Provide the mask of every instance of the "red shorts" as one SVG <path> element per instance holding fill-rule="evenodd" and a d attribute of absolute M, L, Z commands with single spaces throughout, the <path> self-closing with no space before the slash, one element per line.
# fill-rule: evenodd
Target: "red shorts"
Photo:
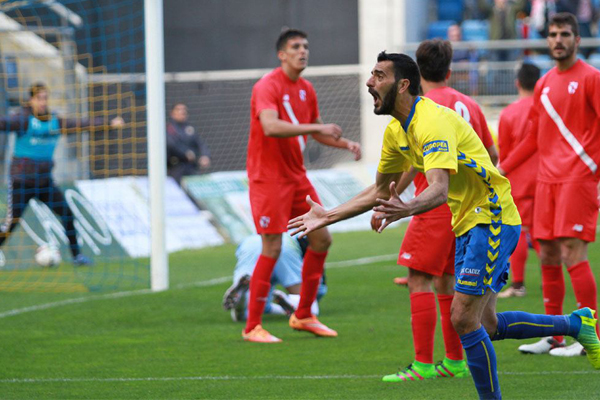
<path fill-rule="evenodd" d="M 306 176 L 298 182 L 281 182 L 273 183 L 254 181 L 249 181 L 249 191 L 251 208 L 256 229 L 258 234 L 274 234 L 287 232 L 287 228 L 289 220 L 295 217 L 303 214 L 309 211 L 310 207 L 306 202 L 306 196 L 310 195 L 313 201 L 321 204 L 320 200 L 314 188 Z"/>
<path fill-rule="evenodd" d="M 432 275 L 440 276 L 444 273 L 454 275 L 455 237 L 451 225 L 451 219 L 447 218 L 421 218 L 417 216 L 412 218 L 407 229 L 400 251 L 397 264 Z"/>
<path fill-rule="evenodd" d="M 584 182 L 546 183 L 538 182 L 536 189 L 536 194 L 534 208 L 534 217 L 533 234 L 535 239 L 552 240 L 563 237 L 580 239 L 587 242 L 595 242 L 596 229 L 598 214 L 597 183 L 592 181 Z"/>
<path fill-rule="evenodd" d="M 532 227 L 533 223 L 533 218 L 534 198 L 528 197 L 523 198 L 513 198 L 516 205 L 522 221 L 522 226 Z"/>

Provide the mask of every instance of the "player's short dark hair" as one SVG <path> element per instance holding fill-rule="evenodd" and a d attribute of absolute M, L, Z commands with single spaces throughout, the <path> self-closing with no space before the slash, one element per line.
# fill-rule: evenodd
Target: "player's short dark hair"
<path fill-rule="evenodd" d="M 447 40 L 439 39 L 424 40 L 419 46 L 416 52 L 416 60 L 422 77 L 426 80 L 432 82 L 440 82 L 444 81 L 448 73 L 452 59 L 453 51 L 451 43 Z"/>
<path fill-rule="evenodd" d="M 41 92 L 48 92 L 48 88 L 45 84 L 40 82 L 36 82 L 29 87 L 29 97 L 32 98 Z"/>
<path fill-rule="evenodd" d="M 177 102 L 175 103 L 171 106 L 170 111 L 173 111 L 177 106 L 182 105 L 187 108 L 188 108 L 187 104 L 183 102 Z"/>
<path fill-rule="evenodd" d="M 561 12 L 553 15 L 550 19 L 548 25 L 549 26 L 555 25 L 556 26 L 570 25 L 572 29 L 574 36 L 579 36 L 579 27 L 578 22 L 576 16 L 571 13 L 565 12 Z"/>
<path fill-rule="evenodd" d="M 289 40 L 297 37 L 306 38 L 309 36 L 303 31 L 296 29 L 284 29 L 279 36 L 276 43 L 276 51 L 280 51 L 284 50 L 286 45 Z"/>
<path fill-rule="evenodd" d="M 395 81 L 398 82 L 402 79 L 408 79 L 410 83 L 409 84 L 408 90 L 411 95 L 415 96 L 419 95 L 420 87 L 420 77 L 419 68 L 416 62 L 408 55 L 400 53 L 387 53 L 383 51 L 378 54 L 377 62 L 390 61 L 393 63 L 394 67 Z"/>
<path fill-rule="evenodd" d="M 517 79 L 519 83 L 522 88 L 528 91 L 533 91 L 541 73 L 539 68 L 535 65 L 530 63 L 523 63 L 519 69 L 517 73 Z"/>

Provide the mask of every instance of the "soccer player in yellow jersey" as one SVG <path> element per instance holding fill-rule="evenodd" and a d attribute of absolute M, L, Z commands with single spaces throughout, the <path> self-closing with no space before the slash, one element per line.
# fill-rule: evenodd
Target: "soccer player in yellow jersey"
<path fill-rule="evenodd" d="M 331 210 L 326 210 L 307 196 L 311 211 L 290 221 L 289 226 L 302 236 L 335 222 L 355 216 L 373 208 L 384 220 L 380 232 L 392 222 L 404 217 L 420 214 L 437 207 L 447 201 L 453 215 L 452 224 L 456 239 L 455 274 L 456 283 L 451 315 L 452 321 L 466 352 L 469 368 L 481 399 L 500 399 L 501 395 L 496 368 L 496 355 L 491 340 L 516 339 L 560 335 L 571 335 L 586 347 L 589 360 L 595 368 L 600 369 L 600 343 L 595 328 L 597 322 L 591 309 L 584 308 L 565 316 L 537 315 L 521 312 L 495 313 L 497 294 L 506 283 L 509 265 L 508 260 L 518 241 L 521 221 L 510 192 L 510 184 L 493 165 L 481 141 L 468 123 L 454 111 L 419 96 L 419 70 L 417 64 L 407 55 L 381 52 L 367 85 L 374 100 L 374 113 L 394 117 L 385 132 L 376 182 L 347 202 Z M 412 166 L 425 174 L 429 187 L 409 202 L 403 203 L 396 192 L 396 181 Z M 423 379 L 418 373 L 413 372 L 412 380 Z"/>

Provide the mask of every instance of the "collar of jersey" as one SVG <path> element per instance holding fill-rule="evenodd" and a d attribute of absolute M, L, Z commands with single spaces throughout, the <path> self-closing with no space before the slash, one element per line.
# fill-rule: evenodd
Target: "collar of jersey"
<path fill-rule="evenodd" d="M 421 100 L 421 96 L 417 96 L 412 106 L 411 110 L 405 123 L 403 127 L 405 132 L 407 132 L 410 124 L 414 115 L 416 108 L 417 103 Z"/>

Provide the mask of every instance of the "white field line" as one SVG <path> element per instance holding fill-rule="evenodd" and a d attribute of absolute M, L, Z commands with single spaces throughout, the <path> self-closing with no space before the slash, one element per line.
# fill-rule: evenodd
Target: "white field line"
<path fill-rule="evenodd" d="M 203 376 L 181 377 L 147 377 L 125 378 L 28 378 L 0 379 L 0 383 L 68 383 L 91 382 L 132 382 L 155 381 L 243 381 L 266 380 L 325 380 L 348 379 L 379 379 L 382 375 L 301 375 L 297 376 L 287 375 L 248 376 Z M 570 375 L 600 375 L 600 371 L 588 370 L 578 370 L 574 371 L 499 371 L 499 375 L 524 376 Z"/>
<path fill-rule="evenodd" d="M 138 290 L 112 293 L 75 298 L 10 310 L 4 312 L 0 312 L 0 319 L 32 312 L 50 309 L 74 304 L 78 304 L 100 300 L 120 298 L 156 293 L 160 292 L 154 292 L 150 289 L 142 289 Z M 395 260 L 396 254 L 386 255 L 367 257 L 351 260 L 326 263 L 326 268 L 343 268 L 358 265 L 363 265 L 382 261 Z M 203 281 L 194 282 L 176 285 L 173 289 L 177 290 L 195 287 L 206 287 L 218 285 L 232 280 L 232 276 L 226 276 Z"/>

